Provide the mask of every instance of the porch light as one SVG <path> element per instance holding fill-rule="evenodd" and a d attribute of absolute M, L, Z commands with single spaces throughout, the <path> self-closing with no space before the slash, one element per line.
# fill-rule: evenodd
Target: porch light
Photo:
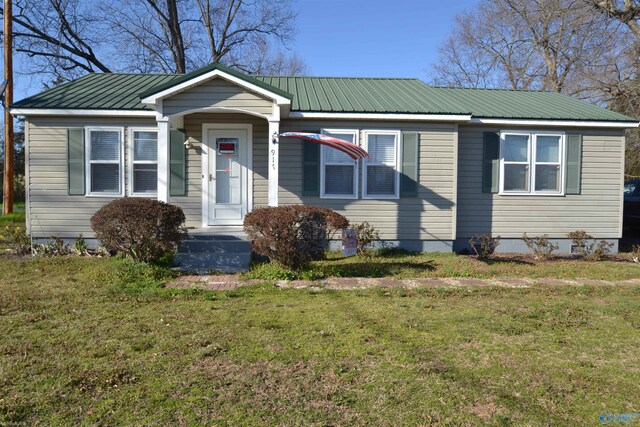
<path fill-rule="evenodd" d="M 185 140 L 184 145 L 186 150 L 193 148 L 194 144 L 196 141 L 193 137 L 189 137 Z"/>

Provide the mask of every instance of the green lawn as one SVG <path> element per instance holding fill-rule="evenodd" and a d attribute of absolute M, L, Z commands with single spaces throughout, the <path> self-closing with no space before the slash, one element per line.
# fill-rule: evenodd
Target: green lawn
<path fill-rule="evenodd" d="M 14 212 L 10 214 L 4 215 L 1 214 L 2 205 L 0 202 L 0 226 L 4 227 L 6 225 L 19 225 L 23 226 L 25 221 L 26 215 L 24 209 L 24 204 L 22 204 L 22 207 L 14 206 Z"/>
<path fill-rule="evenodd" d="M 640 286 L 568 286 L 564 287 L 373 289 L 362 291 L 292 290 L 259 285 L 226 292 L 163 289 L 162 283 L 171 273 L 115 259 L 60 258 L 22 259 L 0 255 L 0 424 L 51 425 L 443 425 L 597 425 L 600 412 L 621 413 L 639 412 L 640 395 Z"/>
<path fill-rule="evenodd" d="M 560 257 L 547 261 L 535 259 L 529 255 L 503 254 L 495 255 L 495 259 L 483 262 L 472 256 L 460 256 L 450 253 L 419 253 L 415 254 L 395 253 L 370 258 L 350 257 L 342 257 L 339 252 L 328 252 L 326 260 L 312 262 L 310 266 L 298 273 L 294 273 L 265 263 L 257 263 L 252 266 L 250 271 L 243 275 L 248 279 L 315 279 L 329 277 L 385 277 L 408 278 L 464 277 L 487 278 L 515 278 L 519 277 L 573 279 L 579 278 L 605 280 L 624 280 L 640 277 L 640 264 L 631 262 L 631 254 L 619 254 L 606 261 L 590 262 L 568 257 Z"/>

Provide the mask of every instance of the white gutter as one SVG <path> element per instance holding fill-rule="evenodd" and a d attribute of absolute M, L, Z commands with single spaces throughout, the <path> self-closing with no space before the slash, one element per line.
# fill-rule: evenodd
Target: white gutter
<path fill-rule="evenodd" d="M 315 112 L 299 112 L 295 111 L 289 113 L 287 118 L 322 119 L 362 120 L 394 120 L 423 121 L 467 122 L 471 119 L 471 115 L 457 114 L 406 114 L 384 113 L 337 113 Z"/>
<path fill-rule="evenodd" d="M 95 109 L 41 109 L 19 108 L 11 108 L 10 113 L 15 116 L 17 115 L 30 116 L 96 116 L 119 117 L 155 117 L 156 113 L 155 111 L 134 110 L 117 110 Z"/>
<path fill-rule="evenodd" d="M 472 118 L 469 123 L 474 124 L 497 125 L 526 126 L 547 126 L 570 127 L 579 127 L 616 128 L 621 129 L 640 127 L 640 122 L 605 121 L 591 121 L 569 120 L 550 120 L 528 119 L 505 119 L 483 118 Z"/>

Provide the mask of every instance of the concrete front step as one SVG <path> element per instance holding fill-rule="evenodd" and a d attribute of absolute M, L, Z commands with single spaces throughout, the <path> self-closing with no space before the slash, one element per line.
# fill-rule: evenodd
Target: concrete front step
<path fill-rule="evenodd" d="M 232 254 L 218 253 L 208 253 L 200 252 L 198 253 L 179 253 L 174 257 L 174 261 L 181 270 L 188 272 L 199 274 L 207 274 L 211 272 L 217 272 L 232 273 L 247 271 L 251 258 L 251 252 L 236 253 Z"/>
<path fill-rule="evenodd" d="M 207 253 L 235 253 L 252 252 L 251 244 L 247 241 L 222 240 L 218 241 L 196 240 L 191 240 L 187 241 L 183 241 L 179 247 L 178 253 L 198 253 L 202 252 Z"/>
<path fill-rule="evenodd" d="M 187 236 L 179 246 L 178 252 L 174 258 L 174 262 L 181 270 L 199 274 L 206 274 L 213 271 L 229 273 L 247 271 L 251 258 L 252 248 L 251 244 L 244 236 L 220 234 L 198 234 L 194 233 Z"/>

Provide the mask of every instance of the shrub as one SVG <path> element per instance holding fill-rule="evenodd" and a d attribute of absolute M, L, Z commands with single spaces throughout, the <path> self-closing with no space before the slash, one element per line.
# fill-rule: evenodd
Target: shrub
<path fill-rule="evenodd" d="M 184 222 L 185 218 L 182 208 L 148 198 L 122 198 L 117 199 L 102 207 L 91 219 L 92 228 L 103 245 L 109 251 L 121 253 L 137 261 L 148 262 L 158 261 L 166 252 L 175 251 L 185 234 Z"/>
<path fill-rule="evenodd" d="M 601 261 L 609 252 L 614 243 L 610 243 L 604 240 L 600 240 L 599 242 L 583 230 L 577 230 L 567 234 L 568 237 L 572 239 L 572 251 L 578 254 L 583 259 L 594 261 Z"/>
<path fill-rule="evenodd" d="M 82 233 L 80 233 L 77 237 L 74 244 L 73 251 L 76 255 L 82 256 L 87 255 L 89 252 L 88 246 L 85 239 L 84 238 Z"/>
<path fill-rule="evenodd" d="M 69 245 L 65 244 L 63 239 L 57 236 L 50 236 L 51 241 L 49 243 L 37 244 L 33 244 L 33 254 L 39 256 L 63 256 L 71 254 L 71 249 Z"/>
<path fill-rule="evenodd" d="M 549 259 L 551 256 L 553 251 L 559 249 L 559 245 L 551 242 L 550 243 L 548 233 L 541 236 L 528 237 L 526 233 L 524 233 L 522 238 L 526 245 L 534 254 L 536 258 Z"/>
<path fill-rule="evenodd" d="M 640 245 L 633 245 L 632 248 L 632 258 L 635 263 L 639 263 L 640 261 Z"/>
<path fill-rule="evenodd" d="M 473 238 L 469 240 L 469 244 L 476 254 L 479 259 L 484 260 L 488 260 L 495 251 L 498 246 L 500 242 L 500 236 L 493 237 L 490 233 L 485 233 L 483 234 L 474 236 Z"/>
<path fill-rule="evenodd" d="M 31 241 L 30 236 L 26 234 L 26 230 L 22 227 L 4 226 L 4 233 L 0 236 L 0 240 L 7 240 L 11 244 L 12 248 L 12 252 L 18 255 L 25 255 L 31 253 Z"/>
<path fill-rule="evenodd" d="M 368 254 L 368 250 L 373 248 L 374 243 L 379 240 L 379 232 L 371 225 L 367 222 L 364 222 L 355 226 L 357 242 L 357 254 L 360 256 L 365 256 Z"/>
<path fill-rule="evenodd" d="M 291 205 L 287 206 L 257 208 L 245 216 L 244 225 L 244 230 L 252 243 L 254 252 L 260 255 L 265 256 L 283 266 L 294 270 L 298 270 L 310 261 L 323 253 L 327 240 L 332 238 L 335 234 L 348 226 L 348 220 L 343 216 L 329 209 L 303 205 Z"/>

